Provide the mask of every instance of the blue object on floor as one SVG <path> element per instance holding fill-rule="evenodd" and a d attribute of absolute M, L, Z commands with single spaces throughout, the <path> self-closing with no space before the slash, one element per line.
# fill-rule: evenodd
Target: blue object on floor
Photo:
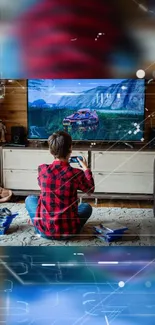
<path fill-rule="evenodd" d="M 117 241 L 115 240 L 121 239 L 125 231 L 129 230 L 127 229 L 129 228 L 125 227 L 117 229 L 113 229 L 113 230 L 109 228 L 104 227 L 101 223 L 99 226 L 97 226 L 93 227 L 95 231 L 96 236 L 100 239 L 105 241 L 108 242 Z"/>
<path fill-rule="evenodd" d="M 12 213 L 9 209 L 5 208 L 1 209 L 0 210 L 0 235 L 4 235 L 9 228 L 13 220 L 18 214 L 19 213 L 13 213 L 12 215 Z"/>

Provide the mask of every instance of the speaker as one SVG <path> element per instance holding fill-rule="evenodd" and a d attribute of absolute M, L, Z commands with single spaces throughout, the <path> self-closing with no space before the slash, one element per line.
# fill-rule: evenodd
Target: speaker
<path fill-rule="evenodd" d="M 14 144 L 24 144 L 25 142 L 25 131 L 23 126 L 15 126 L 11 127 L 11 142 Z"/>

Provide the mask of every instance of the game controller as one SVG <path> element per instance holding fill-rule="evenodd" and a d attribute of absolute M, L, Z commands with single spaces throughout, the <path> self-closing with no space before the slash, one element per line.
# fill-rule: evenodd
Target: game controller
<path fill-rule="evenodd" d="M 79 158 L 79 160 L 83 161 L 83 157 L 81 156 L 73 156 L 69 159 L 69 163 L 78 163 L 80 167 L 81 167 L 80 163 L 77 158 Z"/>

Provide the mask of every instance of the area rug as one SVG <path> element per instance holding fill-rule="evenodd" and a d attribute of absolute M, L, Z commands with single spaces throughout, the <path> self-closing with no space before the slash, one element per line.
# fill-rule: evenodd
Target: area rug
<path fill-rule="evenodd" d="M 0 235 L 0 246 L 121 246 L 155 246 L 155 220 L 152 209 L 140 209 L 118 208 L 93 208 L 93 212 L 91 217 L 83 229 L 80 235 L 73 239 L 61 241 L 44 239 L 35 234 L 33 226 L 30 226 L 28 223 L 29 216 L 25 208 L 25 203 L 7 203 L 3 204 L 0 204 L 0 208 L 5 207 L 9 208 L 13 212 L 18 212 L 19 214 L 14 220 L 11 225 L 6 235 Z M 93 235 L 93 226 L 100 224 L 102 222 L 106 227 L 115 226 L 124 226 L 128 227 L 129 231 L 121 240 L 110 243 L 105 242 L 99 239 Z"/>

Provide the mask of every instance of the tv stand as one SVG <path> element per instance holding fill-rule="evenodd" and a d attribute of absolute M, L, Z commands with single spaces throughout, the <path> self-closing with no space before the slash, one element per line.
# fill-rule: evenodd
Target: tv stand
<path fill-rule="evenodd" d="M 143 199 L 141 200 L 149 199 L 153 199 L 153 167 L 155 154 L 153 150 L 136 150 L 128 148 L 126 149 L 107 149 L 88 148 L 86 149 L 73 149 L 72 156 L 84 156 L 88 160 L 95 182 L 95 193 L 90 196 L 90 198 L 129 199 Z M 2 187 L 11 189 L 21 195 L 25 193 L 30 194 L 36 191 L 39 193 L 39 187 L 37 182 L 38 170 L 38 166 L 44 163 L 48 164 L 52 163 L 53 158 L 48 149 L 49 148 L 29 147 L 24 148 L 16 147 L 2 147 L 2 160 L 3 170 L 2 169 L 3 180 Z M 88 198 L 89 196 L 85 194 L 79 193 L 79 197 L 83 198 Z M 79 168 L 79 166 L 74 164 L 73 167 Z"/>
<path fill-rule="evenodd" d="M 3 147 L 10 147 L 19 148 L 17 147 L 22 148 L 26 147 L 26 144 L 20 144 L 10 143 L 7 143 L 3 144 Z"/>

